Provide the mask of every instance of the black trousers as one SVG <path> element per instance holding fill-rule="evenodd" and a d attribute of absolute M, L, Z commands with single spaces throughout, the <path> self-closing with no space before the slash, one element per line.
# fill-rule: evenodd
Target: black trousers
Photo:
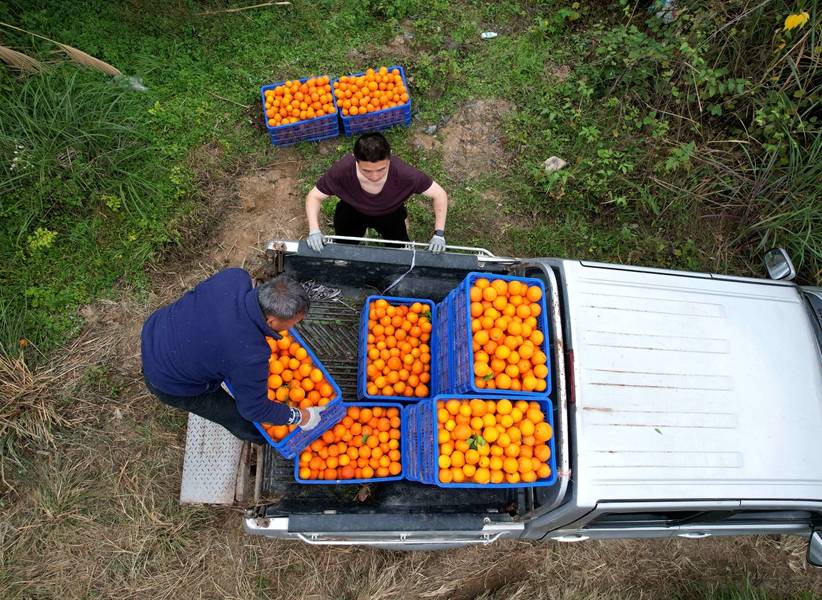
<path fill-rule="evenodd" d="M 404 205 L 390 214 L 379 216 L 370 216 L 364 215 L 345 202 L 339 201 L 336 206 L 334 217 L 335 234 L 343 236 L 364 237 L 368 227 L 375 229 L 383 239 L 402 241 L 409 241 L 405 220 L 408 214 Z"/>
<path fill-rule="evenodd" d="M 144 378 L 147 389 L 162 402 L 177 409 L 193 413 L 222 426 L 238 438 L 245 441 L 265 445 L 266 441 L 253 424 L 253 423 L 244 419 L 238 412 L 235 400 L 221 388 L 195 396 L 188 397 L 170 395 L 156 389 Z"/>

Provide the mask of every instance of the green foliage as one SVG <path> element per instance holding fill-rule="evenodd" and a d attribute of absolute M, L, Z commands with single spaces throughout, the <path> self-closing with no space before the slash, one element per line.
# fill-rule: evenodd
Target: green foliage
<path fill-rule="evenodd" d="M 818 225 L 819 172 L 813 161 L 820 136 L 819 25 L 785 33 L 779 24 L 795 7 L 783 1 L 753 6 L 736 1 L 719 4 L 679 1 L 676 20 L 666 24 L 654 14 L 658 7 L 643 8 L 627 0 L 619 0 L 620 11 L 601 11 L 559 2 L 533 19 L 529 32 L 535 55 L 551 55 L 555 64 L 563 60 L 573 65 L 566 78 L 540 85 L 541 73 L 531 72 L 528 101 L 509 124 L 508 136 L 520 149 L 522 171 L 530 174 L 532 190 L 545 192 L 559 210 L 583 211 L 582 218 L 596 219 L 618 210 L 621 220 L 637 221 L 652 236 L 665 229 L 673 236 L 690 235 L 699 245 L 713 243 L 697 219 L 701 216 L 730 215 L 739 229 L 732 248 L 711 249 L 710 253 L 751 256 L 778 242 L 790 248 L 801 267 L 801 279 L 820 282 L 822 265 L 817 258 L 822 247 Z M 567 170 L 544 174 L 540 161 L 551 154 L 570 159 Z M 661 265 L 686 266 L 675 252 L 671 263 L 650 253 L 649 259 Z M 525 203 L 534 208 L 544 205 L 544 197 L 526 195 Z M 579 12 L 579 17 L 570 22 L 560 8 Z M 563 47 L 542 48 L 562 36 Z M 515 76 L 498 67 L 510 86 Z M 548 228 L 535 235 L 557 236 Z M 715 269 L 735 268 L 731 265 L 711 265 Z M 817 15 L 815 1 L 809 11 Z"/>
<path fill-rule="evenodd" d="M 753 584 L 749 575 L 745 574 L 741 581 L 728 581 L 718 584 L 709 584 L 699 581 L 693 581 L 684 585 L 682 591 L 674 595 L 674 600 L 689 598 L 703 598 L 707 600 L 770 600 L 778 598 L 789 598 L 793 600 L 812 600 L 815 596 L 812 591 L 801 592 L 786 596 L 776 594 L 766 588 Z"/>
<path fill-rule="evenodd" d="M 394 20 L 399 20 L 410 17 L 425 10 L 427 3 L 423 3 L 418 0 L 367 0 L 365 3 L 366 11 L 376 16 Z"/>
<path fill-rule="evenodd" d="M 137 108 L 133 92 L 103 80 L 98 75 L 68 66 L 16 82 L 5 82 L 11 88 L 0 108 L 0 194 L 5 198 L 0 209 L 0 282 L 5 312 L 14 313 L 23 321 L 25 336 L 41 348 L 48 348 L 79 324 L 72 310 L 78 303 L 86 302 L 124 275 L 135 276 L 160 245 L 170 240 L 169 219 L 177 209 L 173 206 L 191 193 L 191 185 L 168 176 L 135 116 Z M 7 349 L 17 345 L 10 332 L 3 331 L 2 346 Z"/>

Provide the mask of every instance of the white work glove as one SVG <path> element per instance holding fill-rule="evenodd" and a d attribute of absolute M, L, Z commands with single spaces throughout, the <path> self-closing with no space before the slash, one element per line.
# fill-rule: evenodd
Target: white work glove
<path fill-rule="evenodd" d="M 319 407 L 311 407 L 307 409 L 301 409 L 303 417 L 299 425 L 300 429 L 307 431 L 313 430 L 321 422 L 321 414 L 326 408 L 326 406 L 321 406 Z M 305 417 L 307 412 L 307 418 Z"/>
<path fill-rule="evenodd" d="M 307 244 L 310 248 L 316 252 L 321 252 L 324 246 L 324 241 L 322 232 L 319 230 L 311 230 L 307 239 Z"/>
<path fill-rule="evenodd" d="M 435 230 L 434 235 L 429 242 L 428 250 L 434 254 L 438 254 L 442 253 L 445 249 L 446 244 L 444 234 L 444 230 Z"/>

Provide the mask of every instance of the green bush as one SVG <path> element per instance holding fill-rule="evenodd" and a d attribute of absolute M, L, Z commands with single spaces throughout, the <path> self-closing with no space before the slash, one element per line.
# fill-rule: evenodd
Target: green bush
<path fill-rule="evenodd" d="M 190 192 L 185 176 L 178 172 L 176 180 L 161 163 L 157 151 L 141 131 L 134 93 L 93 73 L 66 66 L 20 80 L 4 79 L 0 107 L 0 233 L 0 312 L 5 316 L 0 342 L 7 351 L 23 336 L 42 349 L 52 345 L 79 324 L 73 309 L 111 286 L 117 279 L 136 275 L 158 246 L 169 240 L 168 221 L 178 203 Z"/>
<path fill-rule="evenodd" d="M 776 244 L 788 246 L 799 268 L 801 281 L 822 283 L 822 242 L 819 156 L 821 79 L 817 76 L 822 65 L 817 1 L 805 3 L 811 17 L 804 27 L 788 31 L 783 28 L 785 17 L 798 9 L 793 3 L 777 1 L 752 5 L 741 0 L 713 3 L 679 0 L 676 18 L 669 24 L 655 16 L 661 2 L 645 7 L 628 0 L 617 0 L 618 12 L 587 5 L 556 3 L 535 19 L 529 31 L 537 44 L 563 35 L 574 52 L 562 56 L 574 65 L 568 78 L 533 95 L 540 104 L 537 119 L 523 110 L 512 130 L 543 129 L 544 153 L 570 157 L 575 165 L 566 171 L 544 173 L 535 156 L 530 169 L 533 187 L 570 207 L 581 207 L 598 216 L 610 213 L 619 220 L 650 222 L 651 229 L 667 228 L 679 235 L 688 228 L 706 231 L 693 220 L 707 218 L 732 225 L 732 232 L 718 253 L 740 257 L 749 264 L 761 252 Z"/>

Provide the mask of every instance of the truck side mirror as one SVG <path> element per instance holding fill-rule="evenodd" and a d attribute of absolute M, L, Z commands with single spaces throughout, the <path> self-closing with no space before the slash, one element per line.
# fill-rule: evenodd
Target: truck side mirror
<path fill-rule="evenodd" d="M 786 251 L 782 248 L 773 248 L 764 254 L 764 259 L 765 265 L 770 278 L 776 280 L 785 280 L 790 281 L 794 279 L 796 275 L 795 268 Z"/>
<path fill-rule="evenodd" d="M 814 530 L 809 540 L 807 555 L 807 562 L 813 566 L 818 567 L 822 567 L 822 530 Z"/>

